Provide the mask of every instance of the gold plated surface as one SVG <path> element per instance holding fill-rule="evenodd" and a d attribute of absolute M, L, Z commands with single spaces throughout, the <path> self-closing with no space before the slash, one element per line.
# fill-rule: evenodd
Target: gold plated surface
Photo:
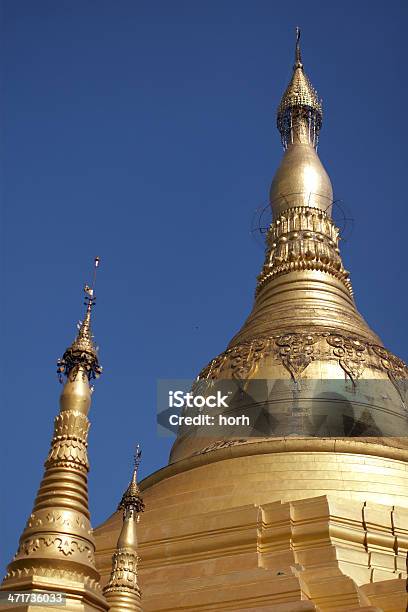
<path fill-rule="evenodd" d="M 274 219 L 292 207 L 306 207 L 317 208 L 331 215 L 333 200 L 333 188 L 329 177 L 313 146 L 307 143 L 295 142 L 289 146 L 273 179 L 270 191 L 270 200 Z"/>
<path fill-rule="evenodd" d="M 333 199 L 333 191 L 330 179 L 321 162 L 316 152 L 319 134 L 322 122 L 322 106 L 317 94 L 304 71 L 300 53 L 300 32 L 298 28 L 293 76 L 280 102 L 277 114 L 277 125 L 281 134 L 282 142 L 286 151 L 272 182 L 270 193 L 270 201 L 274 219 L 291 207 L 308 207 L 317 208 L 331 215 L 331 210 Z"/>
<path fill-rule="evenodd" d="M 322 108 L 316 92 L 305 75 L 300 53 L 300 32 L 297 31 L 294 74 L 278 108 L 278 125 L 286 150 L 272 183 L 270 198 L 273 219 L 267 233 L 265 262 L 258 278 L 253 309 L 242 327 L 230 342 L 226 350 L 212 360 L 200 373 L 199 379 L 213 381 L 233 378 L 245 380 L 262 379 L 271 383 L 287 378 L 296 381 L 337 381 L 342 379 L 367 388 L 364 404 L 349 403 L 346 409 L 352 415 L 353 425 L 343 424 L 351 418 L 346 413 L 338 428 L 326 427 L 311 435 L 327 436 L 362 435 L 396 437 L 408 435 L 408 425 L 403 384 L 408 378 L 408 369 L 403 361 L 384 348 L 380 339 L 370 328 L 356 308 L 349 273 L 344 267 L 341 257 L 339 231 L 331 219 L 333 196 L 331 182 L 316 152 L 316 135 L 321 126 Z M 203 438 L 199 427 L 180 431 L 171 453 L 171 461 L 177 461 L 208 446 L 212 441 Z M 293 422 L 270 431 L 270 435 L 304 435 L 309 430 L 302 419 L 298 431 L 293 431 Z M 273 416 L 282 404 L 282 397 L 271 392 L 268 386 L 267 412 Z M 332 389 L 333 402 L 332 413 L 338 405 L 337 382 Z M 317 407 L 303 405 L 303 410 L 312 416 Z M 284 400 L 286 405 L 292 399 L 290 393 Z M 342 400 L 348 392 L 341 390 Z M 234 415 L 234 406 L 229 405 L 230 411 Z"/>
<path fill-rule="evenodd" d="M 215 381 L 224 378 L 277 380 L 304 384 L 314 380 L 342 381 L 355 392 L 362 380 L 388 383 L 388 395 L 375 394 L 366 401 L 367 415 L 381 425 L 380 434 L 351 437 L 304 436 L 299 429 L 293 435 L 257 438 L 204 439 L 197 430 L 177 436 L 168 465 L 137 484 L 138 452 L 131 482 L 122 497 L 118 510 L 93 532 L 90 525 L 87 493 L 89 409 L 91 402 L 90 381 L 102 371 L 90 328 L 95 289 L 86 286 L 87 311 L 75 340 L 58 363 L 59 374 L 66 377 L 44 475 L 18 549 L 0 589 L 66 592 L 68 611 L 141 612 L 141 588 L 144 612 L 404 612 L 406 604 L 406 562 L 408 551 L 408 444 L 406 434 L 406 409 L 400 384 L 408 379 L 408 366 L 386 349 L 355 308 L 349 275 L 342 263 L 339 250 L 339 232 L 331 220 L 332 186 L 316 152 L 322 117 L 322 105 L 303 68 L 297 30 L 294 73 L 278 109 L 278 126 L 286 152 L 271 187 L 272 223 L 268 231 L 265 263 L 258 279 L 254 307 L 246 322 L 224 351 L 203 369 L 197 380 Z M 142 491 L 148 510 L 138 525 L 144 506 Z M 396 433 L 384 438 L 383 430 Z"/>
<path fill-rule="evenodd" d="M 208 612 L 212 611 L 257 612 L 406 612 L 406 562 L 408 547 L 408 445 L 405 433 L 406 413 L 399 383 L 408 379 L 407 365 L 385 348 L 357 311 L 348 272 L 344 269 L 339 250 L 339 232 L 331 220 L 332 185 L 315 152 L 321 121 L 321 103 L 303 72 L 298 35 L 294 76 L 279 110 L 278 122 L 286 152 L 273 184 L 271 199 L 273 222 L 268 232 L 265 263 L 259 278 L 253 311 L 224 352 L 210 362 L 199 375 L 199 380 L 215 381 L 226 378 L 292 380 L 301 385 L 311 380 L 342 381 L 357 389 L 362 381 L 382 381 L 390 386 L 389 403 L 382 408 L 396 436 L 320 437 L 301 436 L 227 439 L 204 439 L 197 430 L 194 435 L 179 435 L 173 447 L 169 465 L 140 483 L 148 509 L 139 527 L 140 573 L 145 612 Z M 97 562 L 103 581 L 109 577 L 110 555 L 121 527 L 115 514 L 95 531 L 98 551 Z M 383 399 L 380 392 L 366 403 L 371 416 Z"/>
<path fill-rule="evenodd" d="M 339 244 L 339 231 L 326 213 L 322 211 L 314 210 L 309 207 L 300 207 L 296 206 L 277 216 L 267 235 L 267 247 L 265 264 L 258 280 L 257 292 L 259 293 L 267 281 L 295 270 L 318 270 L 326 272 L 343 282 L 352 298 L 353 294 L 348 272 L 344 269 L 340 255 Z"/>
<path fill-rule="evenodd" d="M 148 508 L 138 526 L 139 550 L 142 559 L 139 572 L 145 612 L 217 610 L 282 610 L 292 612 L 308 602 L 321 612 L 349 612 L 354 609 L 377 609 L 371 601 L 383 601 L 381 586 L 386 580 L 390 601 L 379 610 L 403 612 L 402 602 L 406 602 L 405 583 L 405 562 L 408 543 L 408 451 L 359 440 L 287 439 L 219 446 L 170 465 L 149 477 L 140 486 Z M 98 552 L 97 562 L 103 581 L 109 578 L 111 553 L 121 528 L 120 516 L 116 513 L 95 531 Z"/>
<path fill-rule="evenodd" d="M 278 110 L 278 116 L 282 114 L 286 109 L 299 106 L 306 106 L 318 112 L 322 113 L 322 105 L 317 92 L 311 84 L 308 78 L 304 72 L 301 54 L 300 41 L 300 28 L 296 28 L 295 62 L 293 68 L 293 75 L 289 84 L 282 97 Z"/>
<path fill-rule="evenodd" d="M 277 126 L 280 132 L 283 146 L 286 150 L 289 145 L 297 143 L 306 143 L 316 148 L 318 143 L 320 129 L 322 122 L 322 104 L 315 89 L 314 89 L 305 73 L 301 57 L 300 42 L 300 29 L 296 28 L 295 62 L 293 68 L 293 73 L 292 78 L 282 98 L 278 108 L 277 117 Z"/>
<path fill-rule="evenodd" d="M 112 567 L 109 579 L 103 590 L 106 599 L 109 605 L 109 612 L 142 612 L 141 601 L 141 593 L 138 582 L 137 566 L 139 561 L 138 552 L 137 531 L 136 527 L 140 513 L 144 511 L 144 503 L 137 482 L 137 472 L 141 455 L 139 447 L 137 447 L 135 458 L 135 465 L 130 484 L 124 493 L 117 511 L 122 511 L 122 525 L 114 554 L 112 558 Z"/>
<path fill-rule="evenodd" d="M 21 536 L 17 553 L 7 569 L 7 574 L 0 588 L 7 591 L 46 590 L 66 593 L 67 601 L 65 610 L 107 610 L 108 606 L 102 594 L 99 582 L 99 574 L 95 567 L 95 545 L 91 527 L 88 505 L 87 478 L 89 467 L 87 452 L 87 440 L 90 423 L 87 416 L 91 403 L 90 379 L 101 371 L 91 337 L 91 311 L 94 299 L 88 286 L 85 291 L 88 299 L 86 317 L 72 346 L 65 352 L 63 360 L 59 362 L 58 371 L 67 377 L 60 398 L 60 411 L 54 421 L 54 432 L 49 453 L 45 463 L 45 471 L 34 503 L 34 507 Z"/>

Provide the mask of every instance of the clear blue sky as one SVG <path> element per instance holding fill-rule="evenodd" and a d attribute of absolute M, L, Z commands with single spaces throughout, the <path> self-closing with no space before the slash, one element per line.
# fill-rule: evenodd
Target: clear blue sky
<path fill-rule="evenodd" d="M 1 563 L 4 567 L 15 550 L 41 478 L 60 394 L 54 363 L 74 337 L 77 321 L 82 315 L 82 284 L 89 280 L 93 256 L 101 255 L 94 329 L 104 369 L 92 401 L 90 443 L 90 505 L 95 526 L 113 511 L 128 479 L 134 442 L 140 441 L 144 451 L 142 476 L 166 464 L 170 442 L 156 437 L 155 404 L 157 378 L 192 378 L 212 357 L 222 351 L 249 312 L 264 252 L 249 234 L 253 210 L 266 201 L 269 185 L 282 153 L 275 122 L 275 109 L 291 74 L 295 25 L 301 25 L 304 62 L 311 80 L 323 98 L 325 114 L 319 152 L 332 178 L 336 194 L 354 220 L 354 230 L 342 246 L 343 259 L 351 271 L 358 307 L 389 348 L 407 360 L 406 301 L 407 186 L 406 53 L 407 4 L 395 1 L 273 2 L 269 0 L 145 1 L 123 0 L 4 0 L 1 4 L 1 274 L 2 436 Z"/>

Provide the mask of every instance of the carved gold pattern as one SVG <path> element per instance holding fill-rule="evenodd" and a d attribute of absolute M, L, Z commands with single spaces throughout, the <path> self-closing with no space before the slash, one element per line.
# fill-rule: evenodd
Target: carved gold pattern
<path fill-rule="evenodd" d="M 68 580 L 69 582 L 75 581 L 81 583 L 91 590 L 101 593 L 102 591 L 99 581 L 95 578 L 90 577 L 86 574 L 82 572 L 70 569 L 63 569 L 50 565 L 27 565 L 22 568 L 17 567 L 8 570 L 5 579 L 11 580 L 21 578 L 25 576 L 33 575 L 60 580 L 62 583 Z"/>
<path fill-rule="evenodd" d="M 26 529 L 33 529 L 38 527 L 47 528 L 64 528 L 70 530 L 74 530 L 77 532 L 84 532 L 88 535 L 91 535 L 91 531 L 89 521 L 81 514 L 72 511 L 68 513 L 66 511 L 62 512 L 42 510 L 31 514 L 26 525 Z"/>
<path fill-rule="evenodd" d="M 54 434 L 53 443 L 59 441 L 67 439 L 77 440 L 86 445 L 90 424 L 86 416 L 77 411 L 64 411 L 56 416 L 54 423 Z"/>
<path fill-rule="evenodd" d="M 228 349 L 223 353 L 211 361 L 208 365 L 199 375 L 198 379 L 215 379 L 219 377 L 221 371 L 230 370 L 233 378 L 240 379 L 244 379 L 255 372 L 258 362 L 270 352 L 272 344 L 272 338 L 257 338 L 250 342 L 241 344 Z"/>
<path fill-rule="evenodd" d="M 227 448 L 241 444 L 249 443 L 247 439 L 242 438 L 235 440 L 218 440 L 200 450 L 195 452 L 194 455 L 198 455 L 207 453 L 212 451 L 217 450 L 224 448 Z"/>
<path fill-rule="evenodd" d="M 350 378 L 355 381 L 361 377 L 367 365 L 386 372 L 392 381 L 408 379 L 408 366 L 400 359 L 382 347 L 363 341 L 356 337 L 348 336 L 338 333 L 320 332 L 300 333 L 277 334 L 266 338 L 258 338 L 229 348 L 210 362 L 199 374 L 199 380 L 213 380 L 224 377 L 244 378 L 255 372 L 260 360 L 270 355 L 279 360 L 294 379 L 298 378 L 313 360 L 320 360 L 335 359 Z M 330 356 L 318 341 L 324 338 L 332 354 Z M 375 360 L 371 355 L 381 357 Z"/>
<path fill-rule="evenodd" d="M 82 556 L 84 554 L 89 562 L 94 563 L 94 549 L 87 544 L 78 540 L 66 537 L 56 537 L 51 535 L 46 537 L 29 538 L 29 539 L 21 541 L 19 548 L 16 554 L 16 558 L 23 554 L 28 556 L 36 552 L 52 548 L 54 553 L 60 553 L 67 557 L 78 553 Z"/>
<path fill-rule="evenodd" d="M 65 467 L 70 466 L 72 461 L 73 467 L 81 469 L 82 468 L 85 472 L 89 471 L 89 464 L 87 456 L 87 438 L 90 425 L 88 418 L 83 414 L 77 411 L 70 411 L 64 410 L 57 415 L 54 422 L 54 435 L 51 444 L 51 448 L 45 463 L 46 466 L 61 467 Z"/>
<path fill-rule="evenodd" d="M 53 465 L 54 467 L 61 466 L 61 460 L 66 466 L 66 462 L 73 462 L 77 466 L 83 467 L 87 472 L 89 469 L 89 463 L 87 457 L 86 446 L 80 442 L 72 439 L 70 440 L 54 443 L 47 458 L 46 463 L 46 467 Z"/>
<path fill-rule="evenodd" d="M 401 359 L 391 353 L 385 348 L 378 346 L 372 346 L 374 351 L 381 359 L 381 365 L 386 371 L 389 378 L 400 395 L 404 405 L 407 399 L 397 382 L 408 379 L 407 372 L 407 366 Z"/>
<path fill-rule="evenodd" d="M 306 270 L 319 270 L 330 274 L 341 281 L 345 285 L 351 297 L 353 293 L 348 271 L 344 269 L 339 252 L 339 230 L 324 211 L 313 208 L 301 206 L 289 208 L 271 224 L 267 238 L 268 247 L 264 266 L 258 278 L 257 293 L 261 290 L 268 281 L 293 271 Z"/>
<path fill-rule="evenodd" d="M 406 379 L 407 377 L 407 365 L 399 358 L 386 349 L 382 347 L 374 345 L 372 348 L 377 355 L 381 358 L 381 363 L 383 367 L 387 372 L 391 379 L 391 380 Z"/>
<path fill-rule="evenodd" d="M 276 345 L 280 348 L 279 353 L 283 364 L 290 373 L 295 382 L 305 369 L 314 359 L 314 346 L 318 340 L 318 336 L 311 334 L 287 334 L 276 339 Z"/>
<path fill-rule="evenodd" d="M 140 589 L 138 583 L 137 565 L 140 559 L 138 556 L 130 552 L 126 549 L 117 549 L 113 555 L 112 564 L 112 572 L 111 577 L 107 586 L 104 590 L 106 596 L 110 591 L 115 590 L 130 589 L 140 595 Z"/>
<path fill-rule="evenodd" d="M 343 369 L 353 382 L 360 378 L 365 366 L 366 360 L 366 344 L 355 338 L 347 337 L 331 334 L 327 338 L 328 344 L 333 347 L 333 354 L 339 358 L 339 363 Z"/>

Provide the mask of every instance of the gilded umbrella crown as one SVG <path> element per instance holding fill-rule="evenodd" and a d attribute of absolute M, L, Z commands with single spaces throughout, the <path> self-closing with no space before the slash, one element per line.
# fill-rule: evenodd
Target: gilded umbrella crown
<path fill-rule="evenodd" d="M 141 450 L 139 445 L 137 445 L 134 457 L 134 467 L 131 481 L 130 481 L 129 485 L 123 495 L 118 507 L 118 510 L 123 510 L 125 513 L 131 509 L 137 513 L 143 512 L 145 507 L 137 481 L 137 474 L 141 459 Z"/>
<path fill-rule="evenodd" d="M 102 368 L 99 363 L 97 348 L 94 343 L 91 327 L 91 320 L 92 310 L 95 304 L 96 298 L 94 292 L 96 270 L 99 265 L 100 258 L 96 256 L 93 287 L 86 285 L 84 286 L 86 312 L 83 321 L 78 324 L 78 332 L 76 337 L 72 344 L 65 351 L 62 358 L 58 360 L 58 372 L 61 380 L 63 375 L 68 376 L 71 371 L 80 367 L 84 368 L 87 374 L 89 379 L 99 377 L 102 371 Z"/>
<path fill-rule="evenodd" d="M 304 71 L 301 54 L 300 43 L 300 28 L 296 28 L 295 62 L 293 68 L 293 73 L 292 78 L 284 93 L 279 105 L 277 113 L 277 126 L 281 134 L 283 144 L 285 149 L 291 141 L 291 133 L 296 123 L 301 119 L 307 122 L 310 129 L 310 143 L 317 147 L 318 135 L 322 121 L 322 103 L 317 92 L 312 85 Z"/>

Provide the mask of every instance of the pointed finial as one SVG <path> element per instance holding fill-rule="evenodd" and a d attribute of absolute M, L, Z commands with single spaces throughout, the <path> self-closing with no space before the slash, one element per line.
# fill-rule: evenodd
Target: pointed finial
<path fill-rule="evenodd" d="M 90 287 L 86 283 L 84 287 L 85 299 L 84 305 L 87 306 L 87 313 L 90 313 L 95 303 L 96 299 L 95 294 L 96 276 L 100 261 L 100 257 L 96 256 L 94 260 L 94 269 L 92 286 Z"/>
<path fill-rule="evenodd" d="M 293 67 L 293 74 L 290 82 L 284 93 L 278 108 L 277 117 L 277 126 L 281 134 L 282 143 L 285 149 L 297 139 L 301 138 L 303 142 L 307 142 L 317 148 L 319 133 L 322 123 L 322 104 L 316 91 L 313 87 L 304 71 L 301 55 L 300 42 L 300 28 L 296 26 L 295 63 Z"/>
<path fill-rule="evenodd" d="M 134 466 L 131 480 L 129 485 L 122 497 L 121 501 L 118 507 L 118 510 L 122 509 L 125 513 L 130 510 L 133 510 L 138 513 L 143 512 L 145 507 L 137 481 L 137 476 L 139 465 L 140 465 L 142 452 L 139 444 L 137 444 L 134 455 Z"/>
<path fill-rule="evenodd" d="M 142 453 L 141 448 L 139 444 L 137 444 L 135 449 L 134 458 L 134 472 L 137 476 L 137 473 L 139 466 L 141 462 L 141 457 Z"/>
<path fill-rule="evenodd" d="M 296 26 L 296 36 L 295 57 L 295 61 L 294 70 L 297 68 L 303 68 L 303 65 L 301 59 L 301 53 L 300 42 L 301 32 L 300 27 Z"/>
<path fill-rule="evenodd" d="M 85 297 L 84 302 L 86 309 L 84 320 L 78 325 L 78 334 L 71 346 L 66 350 L 62 358 L 58 360 L 58 372 L 61 383 L 64 375 L 68 377 L 71 371 L 80 367 L 84 368 L 87 374 L 89 380 L 99 377 L 102 371 L 98 358 L 97 349 L 94 344 L 91 328 L 91 312 L 96 300 L 95 294 L 96 272 L 101 259 L 97 256 L 94 261 L 94 270 L 92 286 L 86 284 L 84 288 Z"/>
<path fill-rule="evenodd" d="M 134 467 L 131 481 L 121 500 L 118 509 L 123 511 L 122 520 L 122 527 L 112 559 L 112 569 L 109 581 L 103 589 L 103 593 L 109 605 L 109 610 L 113 612 L 127 611 L 142 612 L 141 599 L 141 592 L 138 582 L 138 563 L 140 559 L 138 555 L 137 529 L 136 527 L 140 517 L 139 513 L 144 511 L 144 504 L 137 483 L 137 473 L 141 458 L 141 447 L 137 444 L 134 455 Z"/>

